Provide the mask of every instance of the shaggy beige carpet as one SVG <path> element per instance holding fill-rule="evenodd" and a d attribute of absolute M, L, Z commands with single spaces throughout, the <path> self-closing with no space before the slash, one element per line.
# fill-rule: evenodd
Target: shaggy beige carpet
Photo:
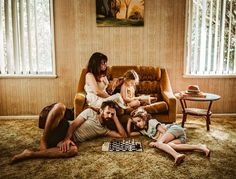
<path fill-rule="evenodd" d="M 12 156 L 22 151 L 26 148 L 37 148 L 39 143 L 39 139 L 43 131 L 37 127 L 37 120 L 0 120 L 0 178 L 90 178 L 141 178 L 145 179 L 152 178 L 172 178 L 198 178 L 203 179 L 207 178 L 218 179 L 225 179 L 236 178 L 236 118 L 229 118 L 225 119 L 216 118 L 212 119 L 211 127 L 209 132 L 206 131 L 205 120 L 202 118 L 192 118 L 187 120 L 185 128 L 188 138 L 187 142 L 191 144 L 198 143 L 205 143 L 212 150 L 211 159 L 205 158 L 203 153 L 189 152 L 183 152 L 187 155 L 184 161 L 180 166 L 175 166 L 173 160 L 169 155 L 157 149 L 147 147 L 150 140 L 145 137 L 140 137 L 135 140 L 142 141 L 144 148 L 144 152 L 102 152 L 101 149 L 103 142 L 111 140 L 111 138 L 99 138 L 79 144 L 79 153 L 75 158 L 59 159 L 33 159 L 17 163 L 13 165 L 8 164 Z M 176 121 L 180 124 L 180 118 Z"/>

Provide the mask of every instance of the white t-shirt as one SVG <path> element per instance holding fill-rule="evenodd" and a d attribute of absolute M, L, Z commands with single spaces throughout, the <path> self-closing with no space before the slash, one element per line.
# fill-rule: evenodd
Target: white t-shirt
<path fill-rule="evenodd" d="M 150 119 L 148 122 L 148 129 L 146 130 L 141 130 L 140 132 L 144 135 L 146 135 L 151 138 L 154 138 L 157 132 L 157 125 L 162 124 L 155 119 Z"/>
<path fill-rule="evenodd" d="M 80 116 L 85 119 L 84 123 L 83 123 L 74 131 L 73 136 L 73 141 L 78 142 L 83 142 L 83 141 L 91 139 L 98 136 L 106 135 L 109 130 L 104 126 L 102 126 L 100 122 L 97 118 L 97 116 L 98 114 L 93 110 L 89 108 L 79 114 L 79 116 Z"/>

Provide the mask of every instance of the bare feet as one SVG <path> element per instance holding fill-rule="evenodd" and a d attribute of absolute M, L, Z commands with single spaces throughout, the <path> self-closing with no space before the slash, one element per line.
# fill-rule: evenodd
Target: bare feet
<path fill-rule="evenodd" d="M 158 146 L 157 142 L 152 142 L 148 145 L 151 147 L 158 147 Z"/>
<path fill-rule="evenodd" d="M 185 155 L 183 154 L 178 154 L 176 158 L 175 159 L 175 164 L 178 165 L 182 163 L 185 157 Z"/>
<path fill-rule="evenodd" d="M 178 154 L 175 158 L 175 164 L 178 165 L 183 162 L 183 161 L 185 157 L 185 155 L 183 154 Z M 151 147 L 155 147 L 158 148 L 158 143 L 156 142 L 152 142 L 148 145 Z"/>
<path fill-rule="evenodd" d="M 202 150 L 204 152 L 206 157 L 210 157 L 211 151 L 205 146 L 207 145 L 199 144 L 198 143 L 200 150 Z"/>
<path fill-rule="evenodd" d="M 12 164 L 25 159 L 30 157 L 30 156 L 32 152 L 33 151 L 31 151 L 27 149 L 26 149 L 21 153 L 16 155 L 12 158 L 10 163 Z"/>

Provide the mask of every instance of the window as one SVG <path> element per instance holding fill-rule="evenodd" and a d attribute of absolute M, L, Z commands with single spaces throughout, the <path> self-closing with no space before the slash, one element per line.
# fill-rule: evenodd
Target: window
<path fill-rule="evenodd" d="M 0 3 L 0 76 L 24 76 L 55 75 L 54 50 L 53 33 L 52 4 L 52 0 L 1 0 Z"/>
<path fill-rule="evenodd" d="M 185 74 L 188 75 L 236 75 L 236 0 L 188 0 L 187 3 L 187 34 L 186 59 Z"/>

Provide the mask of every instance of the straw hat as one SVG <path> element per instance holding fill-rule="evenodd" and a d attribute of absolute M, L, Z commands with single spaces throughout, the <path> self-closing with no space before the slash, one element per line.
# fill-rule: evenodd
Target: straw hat
<path fill-rule="evenodd" d="M 187 91 L 185 92 L 190 93 L 200 93 L 200 89 L 198 85 L 189 85 Z"/>

